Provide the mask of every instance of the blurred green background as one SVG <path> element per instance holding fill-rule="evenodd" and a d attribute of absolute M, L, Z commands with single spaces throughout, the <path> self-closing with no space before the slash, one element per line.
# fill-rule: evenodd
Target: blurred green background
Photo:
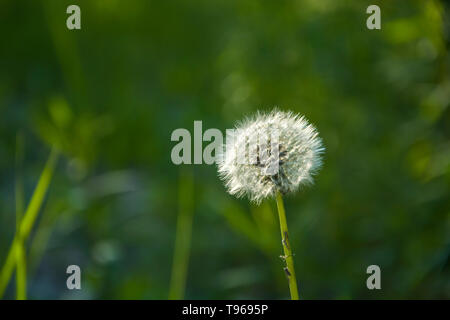
<path fill-rule="evenodd" d="M 193 133 L 193 120 L 203 120 L 203 128 L 231 129 L 235 121 L 258 110 L 271 110 L 274 106 L 304 114 L 318 129 L 326 147 L 325 161 L 314 186 L 285 199 L 301 299 L 339 299 L 450 298 L 450 112 L 449 5 L 440 1 L 291 0 L 265 1 L 220 0 L 160 1 L 78 0 L 0 1 L 0 6 L 0 207 L 0 267 L 4 262 L 15 233 L 17 177 L 22 177 L 25 201 L 27 205 L 53 146 L 61 152 L 47 196 L 27 242 L 27 294 L 30 299 L 168 299 L 170 289 L 182 292 L 183 267 L 188 265 L 184 295 L 172 296 L 193 299 L 284 299 L 290 297 L 280 255 L 282 251 L 274 201 L 267 201 L 258 207 L 228 195 L 213 165 L 174 165 L 170 160 L 172 130 L 186 128 Z M 366 9 L 371 3 L 381 6 L 382 30 L 366 29 Z M 81 266 L 82 290 L 66 289 L 66 267 L 72 264 Z M 81 30 L 66 29 L 66 7 L 72 3 L 81 6 Z M 366 268 L 373 264 L 381 266 L 381 290 L 366 289 Z M 193 222 L 189 259 L 180 257 L 172 275 L 176 234 L 182 247 L 189 242 L 189 222 Z M 4 297 L 15 299 L 15 281 L 12 277 Z M 182 222 L 177 229 L 178 214 Z"/>

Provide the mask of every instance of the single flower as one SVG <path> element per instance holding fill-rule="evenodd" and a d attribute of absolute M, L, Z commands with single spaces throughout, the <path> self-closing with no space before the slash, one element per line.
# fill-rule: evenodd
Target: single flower
<path fill-rule="evenodd" d="M 239 197 L 246 196 L 253 202 L 260 203 L 264 198 L 273 197 L 278 193 L 285 194 L 296 191 L 301 186 L 313 183 L 313 176 L 321 166 L 324 147 L 316 129 L 302 116 L 289 112 L 274 110 L 266 114 L 259 112 L 237 124 L 231 135 L 227 137 L 226 147 L 222 156 L 218 163 L 219 175 L 224 182 L 229 193 Z"/>

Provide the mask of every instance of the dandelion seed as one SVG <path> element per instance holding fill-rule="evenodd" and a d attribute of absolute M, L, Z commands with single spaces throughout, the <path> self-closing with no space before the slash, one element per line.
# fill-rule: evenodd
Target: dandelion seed
<path fill-rule="evenodd" d="M 322 162 L 321 158 L 324 148 L 316 130 L 304 117 L 293 113 L 275 110 L 269 113 L 258 113 L 238 124 L 231 137 L 231 142 L 227 139 L 227 143 L 225 153 L 218 165 L 219 174 L 226 186 L 229 193 L 239 197 L 246 196 L 255 203 L 260 203 L 263 199 L 275 196 L 277 192 L 284 194 L 295 192 L 301 186 L 311 184 L 313 180 L 313 176 L 321 166 Z"/>

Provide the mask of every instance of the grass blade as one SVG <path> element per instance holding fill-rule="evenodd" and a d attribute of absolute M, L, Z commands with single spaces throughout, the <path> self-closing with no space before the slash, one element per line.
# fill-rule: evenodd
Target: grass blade
<path fill-rule="evenodd" d="M 182 171 L 179 184 L 179 201 L 180 209 L 177 221 L 175 245 L 171 279 L 169 293 L 169 299 L 176 300 L 183 299 L 184 297 L 186 280 L 189 261 L 191 238 L 192 231 L 193 209 L 194 204 L 193 201 L 193 173 L 186 168 L 186 171 Z"/>
<path fill-rule="evenodd" d="M 16 141 L 16 176 L 15 191 L 16 213 L 16 234 L 19 234 L 21 220 L 24 210 L 24 199 L 23 182 L 22 167 L 24 155 L 24 142 L 23 133 L 18 133 Z M 16 256 L 17 261 L 16 280 L 16 300 L 26 300 L 26 252 L 26 251 L 22 237 L 18 237 Z"/>
<path fill-rule="evenodd" d="M 12 275 L 15 266 L 17 262 L 17 258 L 19 254 L 22 254 L 22 247 L 21 243 L 25 242 L 33 226 L 43 202 L 51 180 L 52 178 L 54 169 L 56 165 L 58 155 L 57 151 L 53 149 L 42 172 L 29 204 L 22 219 L 18 230 L 11 246 L 4 265 L 0 272 L 0 298 L 2 297 Z M 24 281 L 23 277 L 20 281 Z"/>

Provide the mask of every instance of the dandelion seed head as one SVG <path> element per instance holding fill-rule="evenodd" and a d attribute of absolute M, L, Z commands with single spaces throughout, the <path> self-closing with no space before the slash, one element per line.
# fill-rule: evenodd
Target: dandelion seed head
<path fill-rule="evenodd" d="M 218 164 L 219 175 L 224 182 L 229 193 L 238 197 L 246 196 L 255 203 L 260 203 L 263 199 L 275 196 L 277 190 L 283 194 L 294 192 L 304 185 L 312 184 L 314 175 L 321 166 L 322 162 L 321 156 L 324 151 L 324 147 L 316 129 L 302 116 L 289 112 L 274 110 L 269 113 L 258 113 L 238 123 L 231 134 L 227 136 L 226 147 Z"/>

